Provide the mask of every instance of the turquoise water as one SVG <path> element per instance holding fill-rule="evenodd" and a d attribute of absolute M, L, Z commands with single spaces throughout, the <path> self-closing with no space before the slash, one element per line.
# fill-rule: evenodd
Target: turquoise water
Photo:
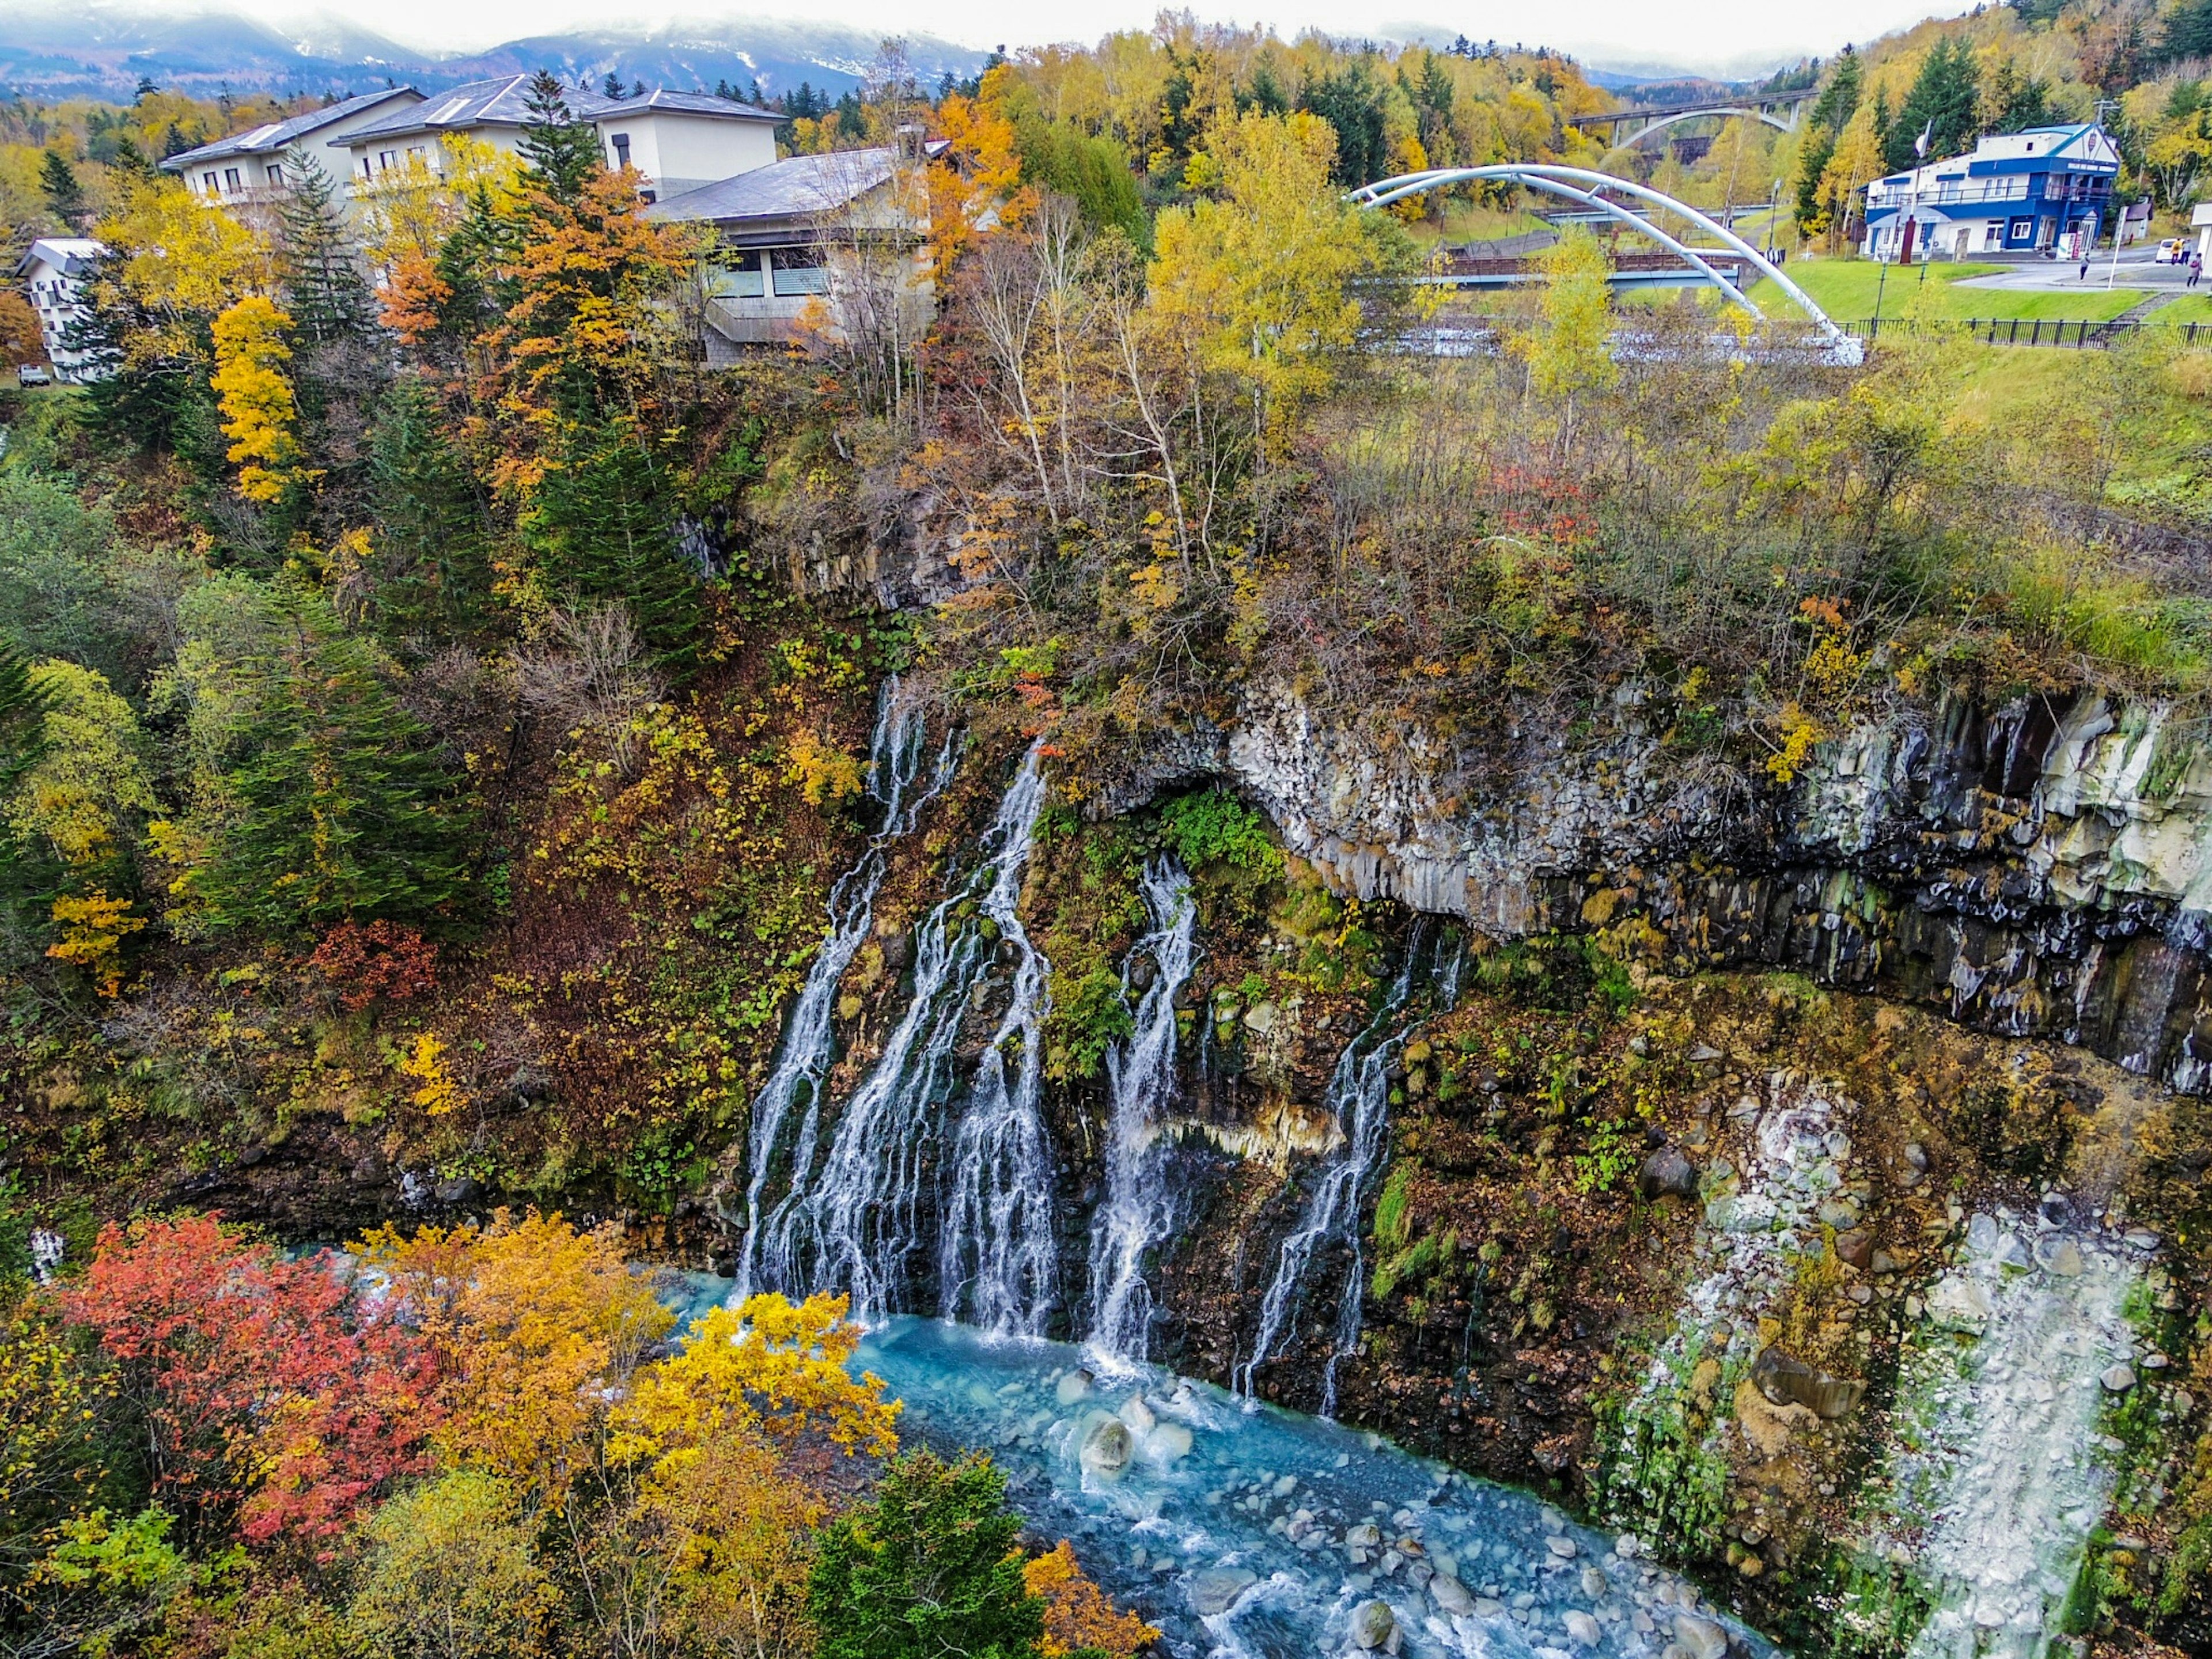
<path fill-rule="evenodd" d="M 871 1333 L 857 1358 L 906 1403 L 900 1430 L 908 1445 L 986 1449 L 1009 1476 L 1011 1500 L 1043 1538 L 1071 1538 L 1084 1565 L 1118 1601 L 1159 1627 L 1176 1659 L 1308 1659 L 1358 1650 L 1362 1637 L 1379 1638 L 1379 1651 L 1473 1659 L 1657 1659 L 1670 1643 L 1705 1659 L 1729 1647 L 1759 1656 L 1772 1650 L 1698 1601 L 1692 1585 L 1645 1559 L 1636 1546 L 1575 1525 L 1533 1495 L 1471 1479 L 1366 1433 L 1268 1406 L 1254 1408 L 1223 1390 L 1151 1367 L 1094 1375 L 1073 1345 L 993 1340 L 964 1327 L 906 1316 Z M 680 1297 L 694 1311 L 720 1298 L 726 1283 L 694 1277 Z"/>

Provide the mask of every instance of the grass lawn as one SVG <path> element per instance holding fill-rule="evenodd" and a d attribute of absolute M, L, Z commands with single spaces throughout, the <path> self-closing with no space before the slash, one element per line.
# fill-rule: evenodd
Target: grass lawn
<path fill-rule="evenodd" d="M 1808 259 L 1784 266 L 1786 273 L 1837 321 L 1853 324 L 1875 316 L 1878 288 L 1883 318 L 1904 315 L 1910 305 L 1948 319 L 2103 320 L 2119 315 L 2147 295 L 2145 290 L 2119 287 L 2108 290 L 2094 281 L 2081 289 L 2050 292 L 2022 292 L 1957 287 L 1966 278 L 1992 274 L 2005 267 L 1972 263 L 1945 263 L 1907 268 L 1890 267 L 1886 284 L 1880 264 L 1860 259 Z M 1790 304 L 1773 283 L 1764 280 L 1750 290 L 1750 297 L 1771 314 L 1786 314 Z"/>

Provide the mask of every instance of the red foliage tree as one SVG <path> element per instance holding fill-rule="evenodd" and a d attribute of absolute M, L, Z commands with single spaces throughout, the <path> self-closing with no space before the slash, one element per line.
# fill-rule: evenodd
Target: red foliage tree
<path fill-rule="evenodd" d="M 428 1468 L 424 1441 L 434 1420 L 435 1366 L 428 1346 L 312 1259 L 292 1261 L 210 1216 L 191 1216 L 106 1227 L 87 1273 L 63 1294 L 68 1316 L 91 1328 L 119 1370 L 124 1395 L 139 1415 L 155 1495 L 204 1538 L 234 1524 L 250 1541 L 318 1540 L 339 1532 L 394 1480 Z"/>
<path fill-rule="evenodd" d="M 348 921 L 331 928 L 308 961 L 337 990 L 341 1006 L 356 1012 L 380 998 L 398 1003 L 435 988 L 436 948 L 415 928 L 382 919 L 364 924 Z"/>

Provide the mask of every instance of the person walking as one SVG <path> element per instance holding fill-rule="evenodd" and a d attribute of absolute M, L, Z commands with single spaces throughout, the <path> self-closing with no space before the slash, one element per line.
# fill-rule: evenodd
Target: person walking
<path fill-rule="evenodd" d="M 2202 252 L 2191 253 L 2190 259 L 2189 272 L 2186 286 L 2191 289 L 2197 287 L 2201 280 L 2203 266 Z"/>
<path fill-rule="evenodd" d="M 2090 257 L 2086 252 L 2081 256 L 2078 276 L 2078 280 L 2086 282 L 2088 276 L 2090 263 Z"/>

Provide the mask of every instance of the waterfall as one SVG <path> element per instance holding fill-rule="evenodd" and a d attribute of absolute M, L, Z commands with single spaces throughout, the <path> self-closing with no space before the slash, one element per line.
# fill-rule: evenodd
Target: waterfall
<path fill-rule="evenodd" d="M 1129 963 L 1149 957 L 1156 971 L 1135 1008 L 1132 1036 L 1110 1048 L 1106 1057 L 1112 1104 L 1106 1152 L 1106 1195 L 1094 1219 L 1089 1268 L 1096 1309 L 1087 1348 L 1097 1359 L 1118 1369 L 1146 1361 L 1153 1297 L 1143 1273 L 1146 1255 L 1171 1230 L 1174 1216 L 1158 1126 L 1163 1109 L 1177 1093 L 1176 997 L 1190 975 L 1196 957 L 1193 937 L 1195 912 L 1188 876 L 1172 858 L 1152 859 L 1143 873 L 1142 891 L 1152 929 L 1130 951 Z M 1125 963 L 1123 982 L 1126 999 L 1130 969 Z"/>
<path fill-rule="evenodd" d="M 1015 957 L 1010 1004 L 978 1065 L 958 1130 L 951 1163 L 951 1185 L 941 1224 L 939 1254 L 941 1311 L 945 1318 L 963 1318 L 991 1334 L 1039 1339 L 1059 1291 L 1052 1161 L 1040 1109 L 1043 1021 L 1049 1013 L 1048 963 L 1030 942 L 1017 912 L 1028 855 L 1045 787 L 1033 748 L 1000 811 L 1006 832 L 981 907 Z M 1011 1080 L 1006 1059 L 1008 1044 L 1018 1044 Z"/>
<path fill-rule="evenodd" d="M 776 1065 L 751 1103 L 744 1230 L 736 1271 L 737 1294 L 740 1302 L 761 1284 L 789 1289 L 795 1278 L 787 1230 L 763 1233 L 763 1200 L 793 1108 L 804 1101 L 805 1112 L 789 1151 L 791 1191 L 805 1187 L 817 1152 L 822 1088 L 833 1058 L 832 1015 L 837 987 L 872 927 L 874 900 L 888 868 L 890 847 L 910 831 L 921 811 L 949 781 L 957 763 L 953 737 L 949 731 L 918 793 L 927 744 L 927 720 L 921 705 L 904 699 L 896 674 L 882 686 L 872 736 L 866 793 L 882 810 L 881 823 L 859 859 L 834 884 L 828 903 L 830 927 L 793 1008 Z"/>
<path fill-rule="evenodd" d="M 1901 1413 L 1919 1426 L 1892 1469 L 1897 1528 L 1924 1527 L 1914 1567 L 1933 1604 L 1911 1650 L 1911 1659 L 1982 1655 L 2038 1659 L 2046 1652 L 2112 1491 L 2114 1473 L 2098 1441 L 2116 1370 L 2132 1388 L 2133 1334 L 2124 1310 L 2147 1249 L 2070 1219 L 2061 1203 L 2027 1220 L 2003 1212 L 1972 1216 L 1961 1261 L 1928 1291 L 1929 1326 L 1916 1331 L 1900 1376 Z"/>
<path fill-rule="evenodd" d="M 988 961 L 986 942 L 971 914 L 980 898 L 988 914 L 1000 895 L 1009 915 L 1029 855 L 1044 793 L 1038 751 L 1032 746 L 983 839 L 986 863 L 951 890 L 915 930 L 914 994 L 877 1063 L 846 1103 L 818 1170 L 795 1170 L 789 1193 L 765 1221 L 760 1280 L 763 1286 L 797 1296 L 827 1287 L 849 1292 L 854 1316 L 872 1321 L 901 1310 L 908 1299 L 909 1260 L 921 1247 L 924 1180 L 939 1104 L 949 1096 L 951 1055 L 974 986 Z M 1043 961 L 1030 951 L 1037 980 L 1028 1000 L 1040 1021 Z M 1033 1121 L 1036 1094 L 1033 1085 L 1027 1093 Z M 1018 1235 L 1026 1249 L 1030 1228 Z"/>
<path fill-rule="evenodd" d="M 1400 974 L 1376 1012 L 1339 1055 L 1323 1103 L 1335 1121 L 1340 1141 L 1334 1159 L 1323 1172 L 1298 1224 L 1281 1243 L 1274 1276 L 1264 1299 L 1252 1354 L 1243 1368 L 1241 1392 L 1253 1401 L 1256 1368 L 1267 1358 L 1302 1296 L 1308 1268 L 1316 1250 L 1333 1239 L 1347 1247 L 1352 1258 L 1324 1376 L 1323 1418 L 1334 1417 L 1337 1361 L 1356 1346 L 1362 1304 L 1364 1257 L 1360 1239 L 1360 1212 L 1367 1183 L 1387 1149 L 1389 1069 L 1401 1046 L 1402 1034 L 1392 1030 L 1410 997 L 1425 931 L 1425 919 L 1417 921 Z M 1455 989 L 1458 974 L 1455 959 L 1443 983 Z"/>

